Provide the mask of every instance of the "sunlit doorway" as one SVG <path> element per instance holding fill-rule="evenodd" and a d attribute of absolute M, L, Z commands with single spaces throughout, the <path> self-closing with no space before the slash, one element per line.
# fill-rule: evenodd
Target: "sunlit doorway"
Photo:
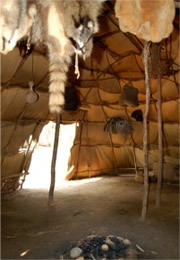
<path fill-rule="evenodd" d="M 55 123 L 49 122 L 43 129 L 40 136 L 38 144 L 33 154 L 29 171 L 29 175 L 27 175 L 25 182 L 23 186 L 24 189 L 45 189 L 49 188 L 50 184 L 51 163 L 53 150 L 53 146 L 55 129 Z M 60 186 L 64 180 L 67 174 L 68 166 L 68 162 L 70 154 L 70 151 L 74 141 L 76 130 L 76 124 L 60 125 L 60 130 L 58 150 L 57 156 L 56 167 L 56 187 Z"/>

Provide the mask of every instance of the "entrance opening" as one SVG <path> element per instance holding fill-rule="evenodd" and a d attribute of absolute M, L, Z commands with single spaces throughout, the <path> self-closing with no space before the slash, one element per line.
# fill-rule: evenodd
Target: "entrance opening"
<path fill-rule="evenodd" d="M 32 156 L 31 164 L 29 170 L 29 175 L 27 175 L 25 182 L 23 186 L 24 189 L 47 189 L 50 185 L 51 165 L 53 150 L 54 139 L 55 127 L 55 123 L 49 122 L 43 129 L 40 136 L 38 144 Z M 71 147 L 72 147 L 75 136 L 76 130 L 76 124 L 61 125 L 61 123 L 60 128 L 59 143 L 58 148 L 56 164 L 56 187 L 62 184 L 67 174 L 68 166 L 68 162 L 70 154 Z"/>

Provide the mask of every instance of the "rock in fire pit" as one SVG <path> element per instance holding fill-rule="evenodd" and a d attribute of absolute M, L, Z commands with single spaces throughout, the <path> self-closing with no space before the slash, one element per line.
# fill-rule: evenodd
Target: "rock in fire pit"
<path fill-rule="evenodd" d="M 81 240 L 69 250 L 64 251 L 64 252 L 60 257 L 61 260 L 70 259 L 82 260 L 87 259 L 97 260 L 116 259 L 120 260 L 127 259 L 137 259 L 138 253 L 133 246 L 129 240 L 121 237 L 111 236 L 89 236 Z"/>

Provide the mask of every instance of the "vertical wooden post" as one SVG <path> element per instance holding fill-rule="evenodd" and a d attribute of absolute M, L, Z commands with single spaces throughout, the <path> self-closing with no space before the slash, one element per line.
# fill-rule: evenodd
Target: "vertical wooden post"
<path fill-rule="evenodd" d="M 79 142 L 78 146 L 79 145 L 78 149 L 78 153 L 76 165 L 76 169 L 75 176 L 77 180 L 78 178 L 79 166 L 80 154 L 81 150 L 82 138 L 84 124 L 86 112 L 85 110 L 80 110 L 80 113 L 82 113 L 82 120 L 79 120 Z"/>
<path fill-rule="evenodd" d="M 55 133 L 54 142 L 53 153 L 51 167 L 51 180 L 49 192 L 48 205 L 49 206 L 53 206 L 54 198 L 55 179 L 56 167 L 56 162 L 58 146 L 59 138 L 60 121 L 60 118 L 58 114 L 56 117 L 56 124 Z"/>
<path fill-rule="evenodd" d="M 148 129 L 147 122 L 149 113 L 150 103 L 150 89 L 149 70 L 148 62 L 149 60 L 149 49 L 150 43 L 148 42 L 146 42 L 144 47 L 144 51 L 143 56 L 145 68 L 145 77 L 146 97 L 146 108 L 143 119 L 144 127 L 143 145 L 144 155 L 144 191 L 142 208 L 141 219 L 144 220 L 145 220 L 147 212 L 148 203 L 149 191 L 149 180 L 148 153 L 148 132 L 147 127 Z"/>
<path fill-rule="evenodd" d="M 162 134 L 163 130 L 162 123 L 162 118 L 161 99 L 161 73 L 160 54 L 160 46 L 159 44 L 158 53 L 158 67 L 157 76 L 158 94 L 157 110 L 158 112 L 158 181 L 157 185 L 156 202 L 156 207 L 160 207 L 161 197 L 162 182 L 163 172 L 163 139 Z"/>

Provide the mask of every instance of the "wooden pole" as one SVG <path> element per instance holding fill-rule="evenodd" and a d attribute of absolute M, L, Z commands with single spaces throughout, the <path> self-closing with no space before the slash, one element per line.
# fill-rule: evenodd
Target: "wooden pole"
<path fill-rule="evenodd" d="M 55 133 L 54 142 L 53 153 L 51 167 L 51 180 L 49 192 L 48 205 L 49 206 L 53 206 L 54 200 L 54 195 L 55 181 L 56 165 L 57 152 L 58 148 L 59 136 L 60 123 L 60 119 L 59 115 L 57 115 L 56 120 L 56 124 Z"/>
<path fill-rule="evenodd" d="M 83 112 L 79 112 L 82 113 L 82 121 L 79 121 L 79 140 L 78 153 L 77 158 L 76 169 L 75 176 L 77 180 L 78 178 L 79 166 L 80 154 L 81 150 L 82 138 L 83 130 L 85 129 L 83 129 L 86 113 L 86 111 L 84 110 L 79 110 Z"/>
<path fill-rule="evenodd" d="M 163 172 L 163 139 L 162 132 L 163 134 L 162 119 L 162 110 L 161 103 L 162 99 L 161 94 L 161 73 L 160 54 L 160 46 L 159 44 L 158 53 L 158 63 L 159 63 L 157 67 L 158 67 L 157 76 L 158 94 L 157 110 L 158 112 L 158 180 L 157 184 L 156 201 L 156 206 L 157 208 L 160 207 L 161 197 L 162 182 Z"/>
<path fill-rule="evenodd" d="M 149 70 L 148 62 L 149 60 L 149 49 L 150 43 L 148 42 L 146 42 L 144 47 L 144 51 L 143 56 L 145 68 L 145 78 L 146 98 L 146 108 L 143 119 L 144 127 L 143 145 L 144 155 L 144 191 L 142 208 L 141 219 L 144 220 L 145 220 L 147 212 L 148 203 L 149 191 L 149 180 L 148 153 L 148 130 L 147 121 L 149 113 L 150 103 L 150 89 Z"/>

